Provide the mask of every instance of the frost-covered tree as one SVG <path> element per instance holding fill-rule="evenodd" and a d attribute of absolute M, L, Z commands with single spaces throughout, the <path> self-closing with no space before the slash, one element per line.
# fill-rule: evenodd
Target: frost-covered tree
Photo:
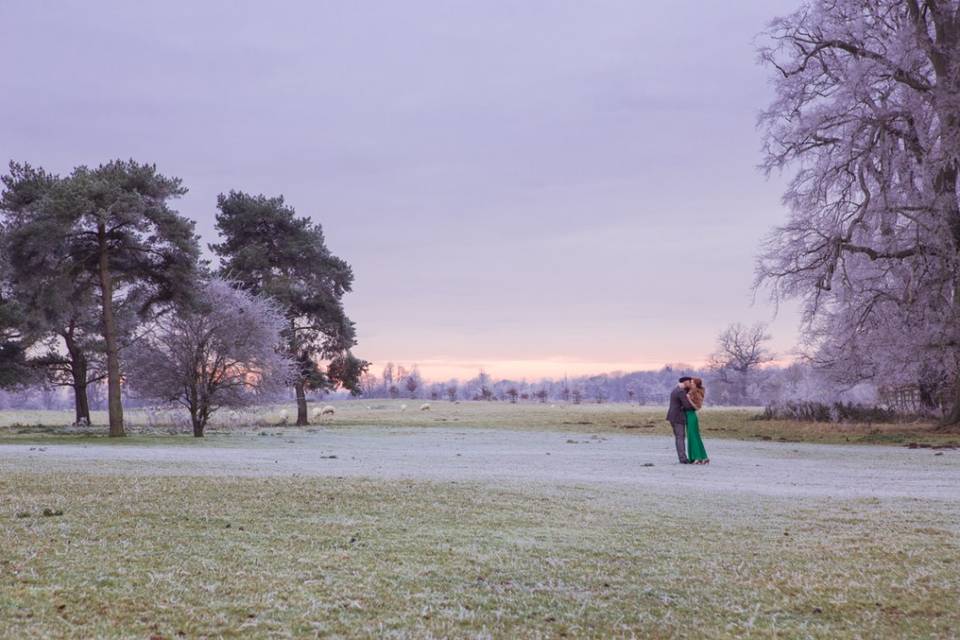
<path fill-rule="evenodd" d="M 194 437 L 202 437 L 206 424 L 218 408 L 246 406 L 283 389 L 293 379 L 293 368 L 290 360 L 278 350 L 286 320 L 281 309 L 270 300 L 244 291 L 223 280 L 212 279 L 201 287 L 195 304 L 156 320 L 152 331 L 130 348 L 127 360 L 127 381 L 139 396 L 185 407 L 189 411 Z"/>
<path fill-rule="evenodd" d="M 766 345 L 771 339 L 765 325 L 759 323 L 749 327 L 737 322 L 720 332 L 717 338 L 717 350 L 709 356 L 708 365 L 724 385 L 728 385 L 733 392 L 733 401 L 744 402 L 750 399 L 750 384 L 762 366 L 772 361 L 775 357 Z"/>
<path fill-rule="evenodd" d="M 417 398 L 417 390 L 421 385 L 421 379 L 418 371 L 415 368 L 411 373 L 407 375 L 405 380 L 404 385 L 411 398 Z"/>
<path fill-rule="evenodd" d="M 395 366 L 393 362 L 387 362 L 382 373 L 382 381 L 384 394 L 386 395 L 389 389 L 394 383 L 394 372 Z"/>
<path fill-rule="evenodd" d="M 773 73 L 776 97 L 760 119 L 765 138 L 765 169 L 790 171 L 794 174 L 783 199 L 791 211 L 787 223 L 772 233 L 758 262 L 758 285 L 770 284 L 775 296 L 802 298 L 813 360 L 837 380 L 849 384 L 868 379 L 878 385 L 925 384 L 945 405 L 945 423 L 960 423 L 960 202 L 957 185 L 960 174 L 960 2 L 956 0 L 813 0 L 789 16 L 772 21 L 758 54 Z"/>

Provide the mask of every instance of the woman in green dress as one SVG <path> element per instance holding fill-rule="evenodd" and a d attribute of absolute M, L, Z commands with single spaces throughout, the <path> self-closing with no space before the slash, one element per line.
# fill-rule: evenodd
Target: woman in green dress
<path fill-rule="evenodd" d="M 688 452 L 688 459 L 694 464 L 709 464 L 710 460 L 707 455 L 700 433 L 697 411 L 693 410 L 686 410 L 686 421 Z M 694 377 L 691 382 L 691 388 L 688 393 L 688 397 L 692 405 L 698 410 L 702 408 L 705 395 L 705 391 L 702 379 Z"/>

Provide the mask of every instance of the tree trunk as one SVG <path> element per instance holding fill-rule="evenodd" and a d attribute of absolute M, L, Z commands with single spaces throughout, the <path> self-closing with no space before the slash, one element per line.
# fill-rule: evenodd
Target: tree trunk
<path fill-rule="evenodd" d="M 305 426 L 309 424 L 307 412 L 307 403 L 305 395 L 304 382 L 297 382 L 295 386 L 297 405 L 297 413 L 298 413 L 296 425 L 299 426 Z"/>
<path fill-rule="evenodd" d="M 112 283 L 109 269 L 108 254 L 105 223 L 99 223 L 98 228 L 99 254 L 99 274 L 103 323 L 103 335 L 106 347 L 108 394 L 109 436 L 114 437 L 124 436 L 120 372 L 117 335 L 112 305 Z"/>
<path fill-rule="evenodd" d="M 76 424 L 84 423 L 89 426 L 91 423 L 89 403 L 87 395 L 87 384 L 85 381 L 81 384 L 75 381 L 73 386 L 75 395 L 75 408 Z"/>
<path fill-rule="evenodd" d="M 193 436 L 198 438 L 203 437 L 206 420 L 206 416 L 204 412 L 193 404 L 191 404 L 190 410 L 191 420 L 193 431 Z"/>
<path fill-rule="evenodd" d="M 70 361 L 70 366 L 75 399 L 75 423 L 79 425 L 85 421 L 87 425 L 91 424 L 89 405 L 87 390 L 88 383 L 87 374 L 87 361 L 83 353 L 74 343 L 71 335 L 66 335 L 65 340 Z"/>
<path fill-rule="evenodd" d="M 960 271 L 955 267 L 960 261 L 960 203 L 957 199 L 957 189 L 960 184 L 960 174 L 955 167 L 951 165 L 940 172 L 934 184 L 940 198 L 944 200 L 944 207 L 953 242 L 953 262 L 954 268 L 953 291 L 953 303 L 954 319 L 960 317 Z M 939 423 L 943 428 L 960 424 L 960 372 L 955 372 L 953 385 L 943 400 L 948 407 Z M 960 116 L 951 110 L 947 120 L 951 126 L 956 127 Z"/>
<path fill-rule="evenodd" d="M 949 392 L 949 397 L 945 399 L 948 403 L 948 409 L 940 421 L 939 426 L 944 427 L 948 427 L 960 425 L 960 377 L 953 383 L 953 389 Z"/>

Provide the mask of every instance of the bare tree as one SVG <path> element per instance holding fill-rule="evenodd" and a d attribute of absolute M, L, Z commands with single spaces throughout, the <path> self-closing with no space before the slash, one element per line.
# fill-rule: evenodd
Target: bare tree
<path fill-rule="evenodd" d="M 756 324 L 749 328 L 739 322 L 731 325 L 720 333 L 717 339 L 717 350 L 709 358 L 709 367 L 716 372 L 722 381 L 735 387 L 741 401 L 748 400 L 748 393 L 750 378 L 762 365 L 772 361 L 775 355 L 765 346 L 771 339 L 764 324 Z"/>
<path fill-rule="evenodd" d="M 293 379 L 294 370 L 291 362 L 277 351 L 286 321 L 284 315 L 274 303 L 235 288 L 225 281 L 214 279 L 203 286 L 199 309 L 185 309 L 157 320 L 153 331 L 130 348 L 126 374 L 127 382 L 139 396 L 185 406 L 189 411 L 195 437 L 202 437 L 208 420 L 218 408 L 244 406 L 271 392 L 279 391 Z"/>
<path fill-rule="evenodd" d="M 515 387 L 511 387 L 506 391 L 506 395 L 510 398 L 510 402 L 515 404 L 519 395 L 518 391 Z"/>
<path fill-rule="evenodd" d="M 382 373 L 382 381 L 384 394 L 389 394 L 389 390 L 394 384 L 394 362 L 388 362 L 385 366 Z"/>
<path fill-rule="evenodd" d="M 417 398 L 416 392 L 419 387 L 419 377 L 412 375 L 406 377 L 405 386 L 410 395 L 410 398 Z"/>
<path fill-rule="evenodd" d="M 790 209 L 789 220 L 770 235 L 758 264 L 757 285 L 771 285 L 774 296 L 802 299 L 813 361 L 840 382 L 871 380 L 880 385 L 937 385 L 932 394 L 943 398 L 946 424 L 960 422 L 960 150 L 960 7 L 956 0 L 814 0 L 795 13 L 772 22 L 759 53 L 774 75 L 775 99 L 762 116 L 766 171 L 795 170 L 784 198 Z"/>
<path fill-rule="evenodd" d="M 365 371 L 361 377 L 361 387 L 363 395 L 370 397 L 374 395 L 380 386 L 380 382 L 375 374 Z"/>
<path fill-rule="evenodd" d="M 458 389 L 456 385 L 452 384 L 446 387 L 446 393 L 448 398 L 450 402 L 454 402 L 457 398 Z"/>

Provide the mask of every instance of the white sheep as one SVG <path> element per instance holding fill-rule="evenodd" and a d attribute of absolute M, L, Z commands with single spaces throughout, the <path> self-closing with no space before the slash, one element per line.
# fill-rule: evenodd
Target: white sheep
<path fill-rule="evenodd" d="M 406 404 L 401 404 L 400 409 L 402 412 L 406 410 L 407 406 Z"/>
<path fill-rule="evenodd" d="M 331 415 L 335 414 L 335 409 L 336 408 L 331 405 L 325 405 L 321 410 L 321 415 Z"/>
<path fill-rule="evenodd" d="M 421 412 L 422 411 L 427 411 L 431 410 L 431 405 L 428 403 L 423 403 L 420 407 Z"/>
<path fill-rule="evenodd" d="M 289 413 L 286 409 L 282 409 L 279 413 L 280 421 L 281 424 L 286 424 L 288 421 L 289 417 Z"/>

